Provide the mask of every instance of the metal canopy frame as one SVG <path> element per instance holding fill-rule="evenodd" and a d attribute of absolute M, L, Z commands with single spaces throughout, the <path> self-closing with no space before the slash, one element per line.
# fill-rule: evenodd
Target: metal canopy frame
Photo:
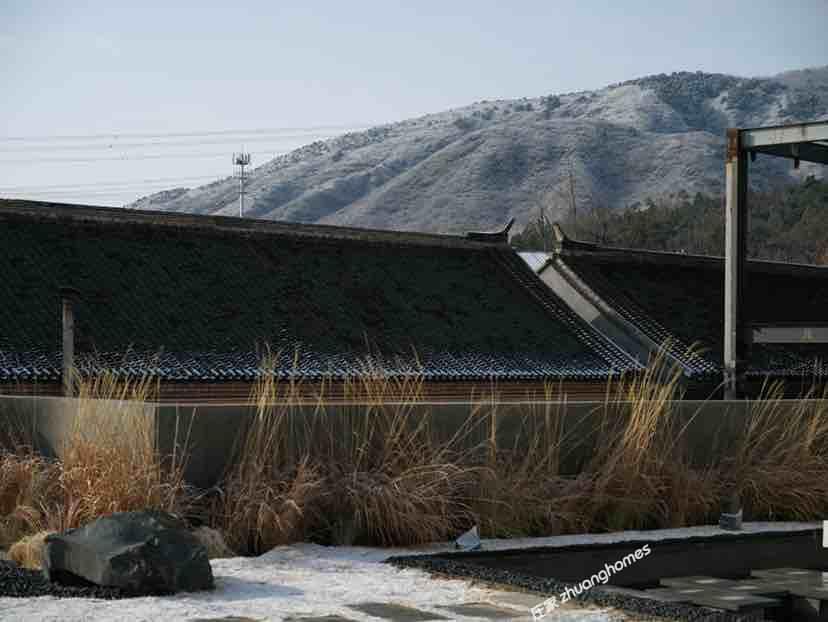
<path fill-rule="evenodd" d="M 728 129 L 727 136 L 726 176 L 725 274 L 724 363 L 725 385 L 725 397 L 731 400 L 743 396 L 743 383 L 747 352 L 752 338 L 751 328 L 745 320 L 744 296 L 746 280 L 747 215 L 748 161 L 755 159 L 757 153 L 792 159 L 796 168 L 801 160 L 828 165 L 828 121 L 749 129 Z"/>

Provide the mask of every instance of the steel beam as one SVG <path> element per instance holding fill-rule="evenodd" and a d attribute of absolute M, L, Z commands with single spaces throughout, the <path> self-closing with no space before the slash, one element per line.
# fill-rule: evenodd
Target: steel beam
<path fill-rule="evenodd" d="M 752 343 L 785 343 L 789 344 L 796 343 L 802 344 L 815 343 L 828 343 L 828 326 L 810 325 L 770 325 L 762 326 L 752 325 Z"/>
<path fill-rule="evenodd" d="M 742 398 L 744 370 L 754 332 L 750 329 L 744 303 L 746 287 L 747 237 L 748 213 L 747 199 L 748 177 L 748 156 L 760 153 L 793 159 L 797 167 L 800 160 L 828 164 L 828 121 L 740 130 L 731 128 L 727 132 L 725 230 L 725 244 L 724 375 L 725 396 L 730 399 Z M 774 342 L 784 339 L 815 341 L 828 338 L 821 330 L 812 330 L 799 334 L 781 326 L 781 330 L 758 330 L 755 335 L 763 341 Z"/>
<path fill-rule="evenodd" d="M 740 130 L 740 148 L 749 150 L 758 147 L 803 143 L 808 143 L 820 141 L 828 141 L 828 121 L 822 122 L 751 129 Z"/>
<path fill-rule="evenodd" d="M 823 164 L 828 164 L 828 146 L 821 143 L 803 143 L 799 144 L 782 144 L 750 148 L 751 153 L 759 153 L 792 159 Z"/>

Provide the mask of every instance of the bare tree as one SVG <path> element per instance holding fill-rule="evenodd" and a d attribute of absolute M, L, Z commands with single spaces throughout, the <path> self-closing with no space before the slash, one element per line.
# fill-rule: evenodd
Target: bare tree
<path fill-rule="evenodd" d="M 571 155 L 567 161 L 567 169 L 566 192 L 570 208 L 571 216 L 574 222 L 577 218 L 577 213 L 576 190 L 574 172 Z"/>
<path fill-rule="evenodd" d="M 590 211 L 585 215 L 585 221 L 586 228 L 597 243 L 606 245 L 611 242 L 610 234 L 611 228 L 612 210 L 607 204 L 601 201 L 596 201 L 592 203 Z"/>
<path fill-rule="evenodd" d="M 535 222 L 535 226 L 538 238 L 544 252 L 549 252 L 552 247 L 553 234 L 552 233 L 552 225 L 555 220 L 553 214 L 558 211 L 557 198 L 556 193 L 552 192 L 546 192 L 541 197 L 537 205 L 537 216 Z"/>

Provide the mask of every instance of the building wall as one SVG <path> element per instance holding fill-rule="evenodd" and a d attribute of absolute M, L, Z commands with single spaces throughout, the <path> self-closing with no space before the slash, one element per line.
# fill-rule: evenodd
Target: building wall
<path fill-rule="evenodd" d="M 308 405 L 288 406 L 281 412 L 286 429 L 281 450 L 288 456 L 300 456 L 308 445 L 318 446 L 319 440 L 339 446 L 353 437 L 355 428 L 366 423 L 366 417 L 380 409 L 404 414 L 404 424 L 416 427 L 426 421 L 431 438 L 437 441 L 449 439 L 462 430 L 462 448 L 486 452 L 492 445 L 522 451 L 530 440 L 540 439 L 547 444 L 560 442 L 561 473 L 576 474 L 593 454 L 600 424 L 617 415 L 625 403 L 583 402 L 506 402 L 493 404 L 434 402 L 411 404 L 342 404 L 320 407 Z M 256 407 L 207 404 L 149 404 L 99 401 L 91 407 L 88 400 L 40 397 L 8 397 L 0 397 L 0 431 L 20 430 L 31 434 L 36 449 L 49 456 L 59 456 L 65 440 L 80 416 L 91 408 L 122 415 L 127 412 L 150 418 L 157 434 L 158 449 L 163 456 L 185 447 L 189 455 L 185 476 L 192 484 L 206 488 L 218 483 L 238 447 L 241 436 L 256 415 Z M 686 447 L 692 460 L 701 465 L 734 450 L 734 444 L 754 403 L 749 401 L 687 401 L 672 403 L 677 425 L 687 425 Z M 800 405 L 794 401 L 783 401 L 776 404 L 779 417 Z"/>

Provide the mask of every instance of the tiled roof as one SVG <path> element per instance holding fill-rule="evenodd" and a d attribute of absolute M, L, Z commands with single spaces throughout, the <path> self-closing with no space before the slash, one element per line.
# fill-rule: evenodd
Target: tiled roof
<path fill-rule="evenodd" d="M 251 379 L 260 373 L 260 359 L 267 349 L 280 354 L 278 373 L 306 378 L 339 377 L 362 373 L 371 358 L 374 372 L 397 375 L 419 372 L 432 379 L 599 379 L 638 367 L 626 355 L 570 312 L 537 278 L 506 244 L 455 237 L 373 231 L 259 221 L 0 200 L 0 381 L 58 379 L 60 372 L 60 286 L 74 287 L 82 294 L 76 310 L 77 362 L 83 370 L 102 365 L 119 373 L 152 373 L 170 380 Z"/>
<path fill-rule="evenodd" d="M 724 258 L 606 248 L 566 240 L 560 248 L 556 256 L 620 315 L 657 343 L 671 342 L 670 352 L 684 364 L 688 374 L 719 374 L 723 358 Z M 828 319 L 828 268 L 751 260 L 748 264 L 746 307 L 749 322 L 759 324 L 824 325 Z M 828 344 L 757 344 L 752 344 L 747 371 L 748 375 L 795 376 L 828 373 Z M 692 345 L 700 347 L 699 355 L 687 355 L 687 348 Z"/>
<path fill-rule="evenodd" d="M 525 263 L 535 272 L 539 272 L 545 265 L 549 259 L 548 253 L 542 252 L 519 252 L 518 254 Z"/>

